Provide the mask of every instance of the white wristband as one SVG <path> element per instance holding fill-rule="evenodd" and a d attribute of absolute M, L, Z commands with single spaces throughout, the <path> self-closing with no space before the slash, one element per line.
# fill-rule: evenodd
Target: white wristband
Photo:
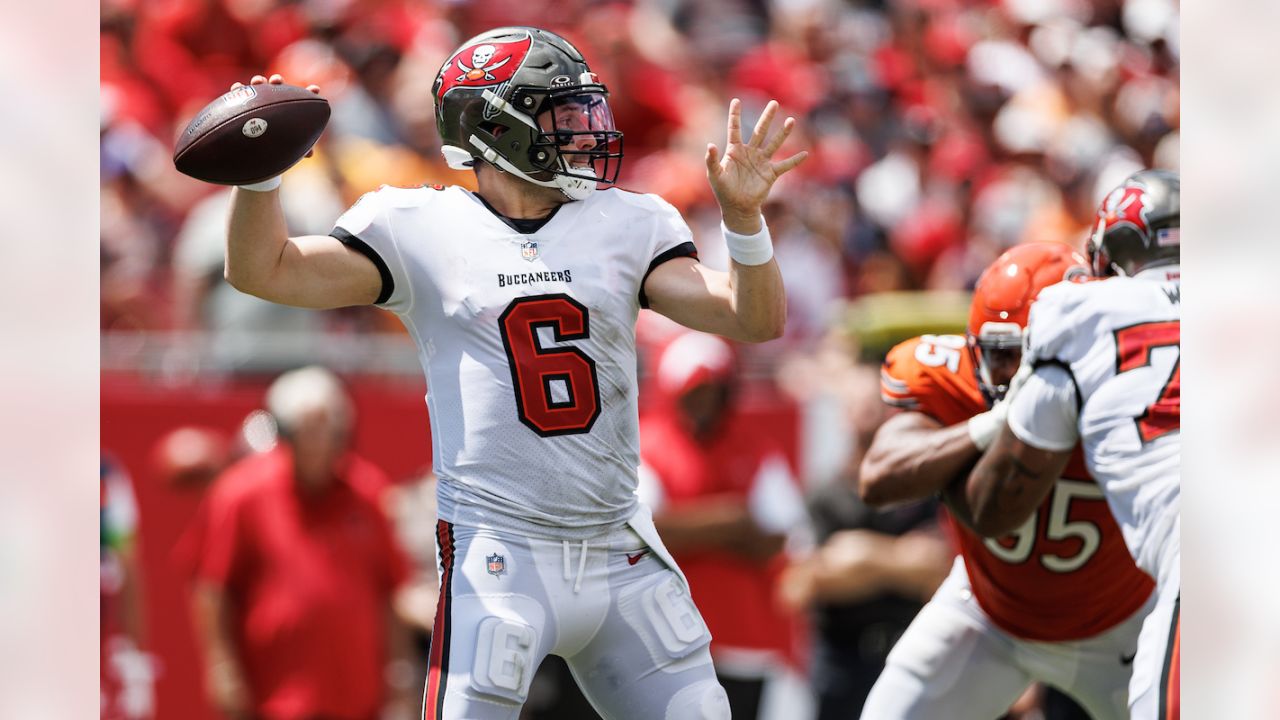
<path fill-rule="evenodd" d="M 971 418 L 967 424 L 968 433 L 973 444 L 981 451 L 985 451 L 993 442 L 1001 427 L 1005 424 L 1008 411 L 1008 404 L 1002 401 L 997 403 L 992 409 Z"/>
<path fill-rule="evenodd" d="M 761 230 L 753 235 L 742 235 L 729 230 L 722 221 L 721 228 L 725 238 L 729 254 L 732 259 L 740 264 L 750 266 L 756 266 L 766 264 L 773 256 L 773 250 L 771 238 L 767 225 L 761 217 Z"/>
<path fill-rule="evenodd" d="M 240 189 L 256 192 L 268 192 L 277 189 L 281 184 L 281 176 L 275 176 L 275 177 L 256 183 L 245 185 L 238 185 Z"/>

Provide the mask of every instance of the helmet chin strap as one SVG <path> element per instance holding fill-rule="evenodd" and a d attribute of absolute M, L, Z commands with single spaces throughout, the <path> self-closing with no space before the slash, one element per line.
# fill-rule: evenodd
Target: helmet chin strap
<path fill-rule="evenodd" d="M 596 180 L 556 174 L 552 180 L 546 181 L 534 179 L 519 169 L 505 157 L 474 134 L 469 137 L 469 142 L 479 150 L 482 159 L 521 179 L 538 186 L 558 189 L 570 200 L 576 201 L 585 199 L 596 190 Z M 594 173 L 594 169 L 584 168 L 580 171 Z M 564 160 L 562 156 L 558 160 L 564 170 Z"/>
<path fill-rule="evenodd" d="M 474 165 L 474 158 L 471 152 L 451 145 L 442 145 L 441 152 L 449 168 L 455 170 L 466 170 L 471 169 Z"/>
<path fill-rule="evenodd" d="M 537 186 L 559 189 L 568 199 L 575 201 L 586 199 L 597 189 L 594 169 L 589 167 L 574 171 L 582 174 L 591 173 L 592 178 L 574 177 L 557 173 L 548 181 L 534 179 L 514 165 L 503 155 L 473 134 L 468 139 L 469 143 L 478 150 L 481 158 L 506 172 Z M 491 106 L 536 130 L 540 130 L 536 123 L 526 114 L 518 111 L 491 90 L 485 90 L 482 96 Z M 474 158 L 471 152 L 461 148 L 445 145 L 440 149 L 450 169 L 463 170 L 473 168 Z M 564 157 L 559 157 L 558 161 L 563 172 L 569 172 Z"/>
<path fill-rule="evenodd" d="M 576 171 L 593 175 L 590 179 L 557 174 L 554 178 L 557 188 L 571 200 L 583 200 L 590 196 L 596 189 L 595 170 L 590 167 L 583 167 Z M 564 169 L 565 162 L 562 156 L 559 161 Z"/>

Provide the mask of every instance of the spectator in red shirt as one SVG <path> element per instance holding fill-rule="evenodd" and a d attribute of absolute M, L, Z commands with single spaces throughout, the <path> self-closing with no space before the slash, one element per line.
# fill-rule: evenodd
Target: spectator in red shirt
<path fill-rule="evenodd" d="M 407 640 L 392 612 L 392 595 L 406 579 L 406 562 L 376 501 L 374 489 L 387 486 L 384 474 L 349 451 L 354 408 L 337 378 L 325 369 L 311 367 L 285 373 L 268 389 L 267 407 L 278 423 L 282 442 L 273 450 L 246 458 L 229 469 L 213 484 L 201 513 L 192 602 L 196 630 L 205 660 L 206 686 L 211 703 L 227 717 L 272 720 L 361 720 L 377 718 L 388 702 L 412 706 L 411 680 L 402 679 Z M 388 693 L 385 685 L 398 679 L 401 686 Z"/>
<path fill-rule="evenodd" d="M 734 395 L 736 371 L 732 346 L 717 336 L 685 332 L 665 347 L 656 363 L 654 401 L 640 419 L 642 463 L 639 488 L 640 498 L 654 510 L 654 523 L 688 579 L 692 594 L 712 634 L 711 651 L 719 680 L 726 689 L 734 719 L 757 718 L 766 681 L 798 668 L 797 635 L 799 617 L 784 610 L 776 601 L 778 578 L 785 564 L 784 544 L 790 534 L 803 528 L 807 518 L 798 484 L 770 430 L 744 415 Z"/>

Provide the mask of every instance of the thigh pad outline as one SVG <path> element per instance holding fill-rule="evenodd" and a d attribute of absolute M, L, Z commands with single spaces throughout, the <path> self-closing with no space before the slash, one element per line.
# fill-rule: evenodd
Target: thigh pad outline
<path fill-rule="evenodd" d="M 517 703 L 523 703 L 527 697 L 531 681 L 536 668 L 537 634 L 531 625 L 505 618 L 489 617 L 481 621 L 478 628 L 476 654 L 472 670 L 472 685 L 475 690 L 510 700 Z"/>
<path fill-rule="evenodd" d="M 660 668 L 669 662 L 686 657 L 696 650 L 710 643 L 710 633 L 679 576 L 667 569 L 659 581 L 636 588 L 624 594 L 619 600 L 620 609 L 627 622 L 643 641 Z"/>

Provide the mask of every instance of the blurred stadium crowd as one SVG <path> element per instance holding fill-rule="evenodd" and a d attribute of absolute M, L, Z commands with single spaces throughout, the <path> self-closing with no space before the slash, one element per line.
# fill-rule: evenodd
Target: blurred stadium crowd
<path fill-rule="evenodd" d="M 292 234 L 327 234 L 341 211 L 378 185 L 459 184 L 474 188 L 473 176 L 448 170 L 440 156 L 430 88 L 440 64 L 465 38 L 498 25 L 540 25 L 577 43 L 611 92 L 610 103 L 625 140 L 621 187 L 658 194 L 682 210 L 706 265 L 729 264 L 702 159 L 707 141 L 722 142 L 727 99 L 740 96 L 749 125 L 771 97 L 800 122 L 789 144 L 813 156 L 774 188 L 766 212 L 788 293 L 787 335 L 780 341 L 742 350 L 739 368 L 749 374 L 736 411 L 796 430 L 788 448 L 809 513 L 806 531 L 788 533 L 783 522 L 760 541 L 780 607 L 815 611 L 780 653 L 791 675 L 804 675 L 816 698 L 763 700 L 761 717 L 802 717 L 787 702 L 848 708 L 867 690 L 848 681 L 861 662 L 849 648 L 874 641 L 871 682 L 885 653 L 950 565 L 927 504 L 876 516 L 858 503 L 848 483 L 884 414 L 875 364 L 887 347 L 913 333 L 962 328 L 969 304 L 962 293 L 1003 250 L 1025 241 L 1060 241 L 1081 249 L 1104 193 L 1140 167 L 1179 168 L 1179 10 L 1175 0 L 494 0 L 102 0 L 101 19 L 101 329 L 112 336 L 192 331 L 357 337 L 402 331 L 395 317 L 369 307 L 317 312 L 272 305 L 236 292 L 221 279 L 229 192 L 177 174 L 171 162 L 173 140 L 197 110 L 237 81 L 278 72 L 290 83 L 320 85 L 334 112 L 314 156 L 287 173 L 281 195 Z M 830 333 L 848 303 L 890 291 L 931 291 L 947 306 L 939 321 L 916 317 L 897 336 Z M 914 559 L 924 580 L 858 585 L 849 580 L 891 552 Z M 532 699 L 528 717 L 582 717 L 548 680 Z M 201 487 L 224 465 L 226 446 L 194 455 L 220 459 L 209 468 L 164 453 L 168 439 L 146 438 L 171 465 L 199 469 Z M 429 483 L 402 482 L 392 515 L 421 517 L 414 503 L 430 506 Z M 651 354 L 675 335 L 666 321 L 646 312 L 638 331 Z M 433 537 L 404 541 L 423 575 L 432 575 Z M 407 622 L 429 633 L 433 587 Z M 239 454 L 255 451 L 252 416 L 235 437 Z M 138 429 L 114 428 L 104 399 L 104 446 Z M 746 479 L 733 492 L 752 498 L 761 493 Z M 134 386 L 103 384 L 115 399 Z M 562 665 L 544 669 L 569 685 Z M 656 376 L 656 357 L 643 369 Z"/>
<path fill-rule="evenodd" d="M 885 290 L 965 289 L 1000 251 L 1022 240 L 1059 240 L 1080 246 L 1102 193 L 1142 165 L 1178 169 L 1179 108 L 1178 10 L 1174 0 L 654 0 L 642 2 L 366 0 L 103 0 L 101 22 L 102 329 L 107 330 L 217 329 L 228 326 L 357 332 L 399 329 L 373 310 L 323 314 L 260 307 L 221 283 L 221 237 L 227 193 L 177 174 L 170 160 L 172 141 L 198 109 L 236 81 L 267 70 L 299 84 L 318 83 L 334 114 L 315 157 L 290 172 L 284 189 L 293 231 L 326 234 L 338 213 L 379 184 L 469 184 L 472 177 L 446 169 L 439 154 L 429 87 L 445 55 L 466 37 L 499 24 L 538 24 L 575 41 L 610 88 L 613 111 L 626 137 L 621 187 L 658 193 L 684 212 L 706 261 L 727 264 L 716 227 L 719 219 L 700 162 L 706 143 L 723 135 L 723 107 L 730 96 L 742 97 L 749 116 L 774 97 L 801 122 L 791 142 L 814 156 L 776 190 L 768 213 L 790 297 L 788 337 L 793 347 L 820 336 L 837 300 Z"/>

